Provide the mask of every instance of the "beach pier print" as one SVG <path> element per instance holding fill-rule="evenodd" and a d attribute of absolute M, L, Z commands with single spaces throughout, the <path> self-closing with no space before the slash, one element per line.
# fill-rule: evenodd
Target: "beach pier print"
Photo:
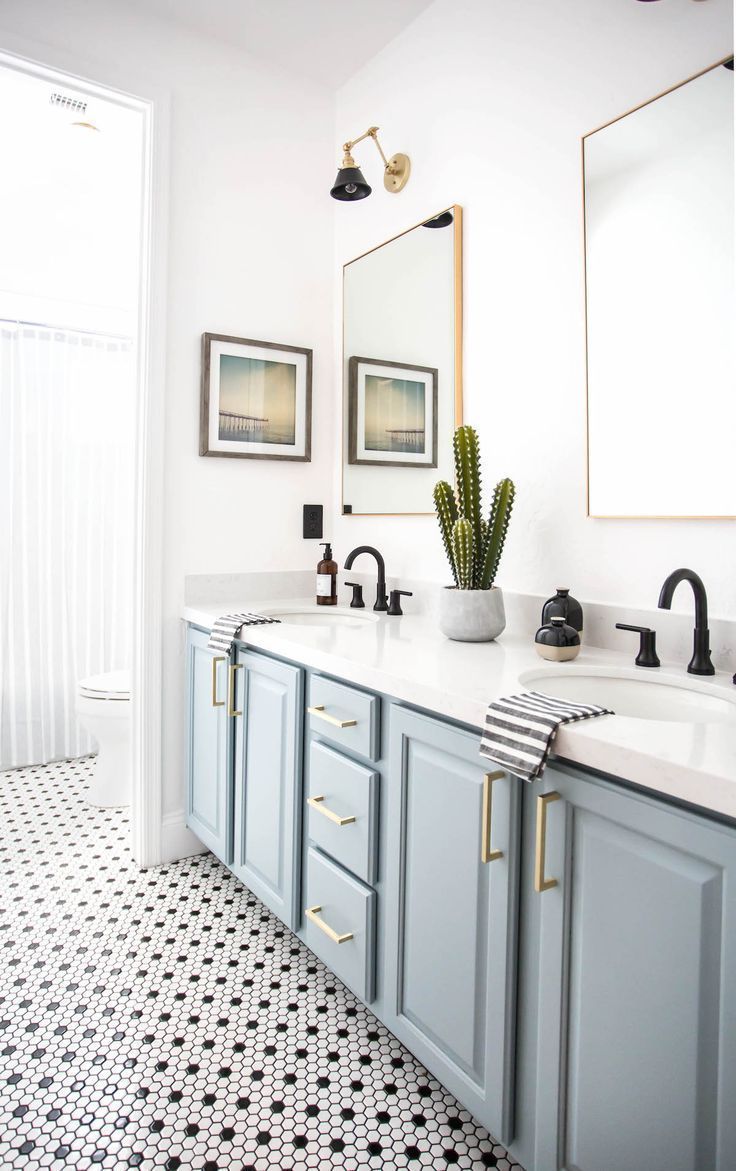
<path fill-rule="evenodd" d="M 424 383 L 405 379 L 389 378 L 367 375 L 365 382 L 365 447 L 370 451 L 377 451 L 423 453 L 425 449 L 425 400 L 426 388 Z"/>
<path fill-rule="evenodd" d="M 221 354 L 220 359 L 220 390 L 218 435 L 221 440 L 285 444 L 294 444 L 296 428 L 296 365 L 245 356 Z"/>
<path fill-rule="evenodd" d="M 308 348 L 204 332 L 202 336 L 202 376 L 200 402 L 200 455 L 251 459 L 311 461 L 312 375 L 312 350 Z"/>
<path fill-rule="evenodd" d="M 349 463 L 414 468 L 437 467 L 437 420 L 438 368 L 351 356 L 348 361 L 348 405 Z"/>

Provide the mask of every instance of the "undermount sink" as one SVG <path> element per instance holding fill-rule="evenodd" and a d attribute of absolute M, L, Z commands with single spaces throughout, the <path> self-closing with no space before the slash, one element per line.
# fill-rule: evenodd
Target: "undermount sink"
<path fill-rule="evenodd" d="M 368 611 L 338 609 L 333 607 L 318 608 L 313 609 L 271 609 L 261 611 L 269 616 L 278 619 L 281 624 L 292 626 L 318 627 L 329 628 L 341 627 L 350 628 L 359 628 L 378 621 L 378 615 Z"/>
<path fill-rule="evenodd" d="M 660 676 L 655 678 L 634 670 L 622 670 L 614 674 L 604 668 L 580 668 L 531 670 L 520 675 L 520 682 L 528 689 L 544 692 L 560 699 L 608 707 L 617 715 L 630 718 L 659 721 L 699 723 L 736 722 L 736 696 L 717 686 L 685 677 Z"/>

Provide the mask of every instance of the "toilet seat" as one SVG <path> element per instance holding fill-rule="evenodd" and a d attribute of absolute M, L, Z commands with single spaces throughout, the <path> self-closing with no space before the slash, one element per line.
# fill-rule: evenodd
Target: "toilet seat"
<path fill-rule="evenodd" d="M 130 701 L 130 670 L 120 670 L 100 674 L 88 677 L 79 681 L 79 695 L 88 699 L 97 700 Z"/>

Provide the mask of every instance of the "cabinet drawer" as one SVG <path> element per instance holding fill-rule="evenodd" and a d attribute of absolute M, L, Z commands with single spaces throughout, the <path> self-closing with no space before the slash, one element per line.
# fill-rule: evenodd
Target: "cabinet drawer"
<path fill-rule="evenodd" d="M 309 784 L 307 798 L 308 832 L 310 840 L 352 872 L 369 884 L 375 883 L 377 855 L 378 778 L 376 773 L 316 741 L 311 741 L 309 757 Z"/>
<path fill-rule="evenodd" d="M 310 847 L 307 856 L 305 916 L 305 939 L 307 944 L 344 983 L 367 1003 L 374 998 L 375 938 L 375 892 Z"/>
<path fill-rule="evenodd" d="M 311 729 L 321 737 L 340 747 L 371 760 L 377 760 L 380 753 L 380 729 L 379 724 L 380 702 L 377 697 L 318 675 L 313 675 L 310 680 L 308 708 Z"/>

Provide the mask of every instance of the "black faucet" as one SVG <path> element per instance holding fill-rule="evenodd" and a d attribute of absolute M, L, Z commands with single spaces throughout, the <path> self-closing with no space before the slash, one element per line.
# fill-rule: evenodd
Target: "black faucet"
<path fill-rule="evenodd" d="M 682 568 L 674 571 L 667 577 L 660 593 L 658 604 L 659 608 L 670 609 L 675 588 L 683 581 L 688 581 L 692 587 L 695 600 L 695 620 L 693 656 L 687 668 L 688 673 L 705 676 L 716 674 L 710 657 L 708 619 L 708 608 L 706 591 L 702 579 L 692 570 Z"/>
<path fill-rule="evenodd" d="M 364 545 L 352 550 L 347 557 L 344 566 L 345 570 L 350 570 L 356 558 L 363 553 L 368 553 L 375 558 L 377 565 L 377 591 L 374 611 L 387 611 L 388 605 L 386 591 L 385 566 L 384 559 L 380 552 L 372 546 Z"/>

